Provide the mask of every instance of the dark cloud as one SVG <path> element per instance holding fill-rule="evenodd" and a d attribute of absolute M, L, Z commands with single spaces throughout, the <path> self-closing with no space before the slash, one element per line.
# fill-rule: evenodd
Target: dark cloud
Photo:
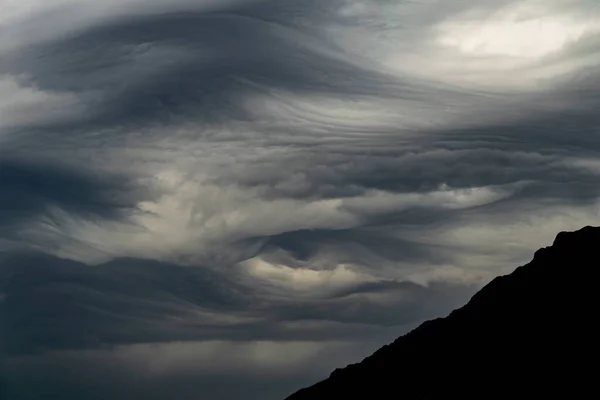
<path fill-rule="evenodd" d="M 215 123 L 237 119 L 248 120 L 253 118 L 247 111 L 244 102 L 248 95 L 280 88 L 296 92 L 325 93 L 332 95 L 391 95 L 390 85 L 397 85 L 389 76 L 361 68 L 344 59 L 342 54 L 328 54 L 331 48 L 289 23 L 295 14 L 286 9 L 281 21 L 271 18 L 274 3 L 262 4 L 252 6 L 240 5 L 209 12 L 186 12 L 161 14 L 126 19 L 92 28 L 78 34 L 18 52 L 0 64 L 0 70 L 10 74 L 17 73 L 29 76 L 29 83 L 43 90 L 78 93 L 81 97 L 95 94 L 103 100 L 96 101 L 84 120 L 57 122 L 61 135 L 66 128 L 75 133 L 91 129 L 173 123 L 179 120 L 192 118 L 204 123 Z M 412 91 L 406 83 L 403 92 L 406 97 Z M 311 10 L 304 3 L 301 10 Z"/>
<path fill-rule="evenodd" d="M 190 339 L 212 329 L 219 331 L 219 326 L 210 327 L 210 313 L 228 313 L 241 308 L 243 297 L 233 285 L 228 285 L 225 277 L 217 276 L 200 268 L 188 268 L 147 260 L 117 260 L 93 267 L 41 254 L 16 254 L 2 257 L 2 302 L 0 306 L 3 333 L 4 351 L 18 353 L 48 349 L 81 348 L 141 342 L 155 342 Z M 205 330 L 202 326 L 203 322 L 208 323 Z"/>
<path fill-rule="evenodd" d="M 267 261 L 289 265 L 295 265 L 301 267 L 318 257 L 319 250 L 325 247 L 333 249 L 343 257 L 336 261 L 342 263 L 362 263 L 366 267 L 378 268 L 377 263 L 372 261 L 380 258 L 395 262 L 405 262 L 418 264 L 422 262 L 443 262 L 448 256 L 442 247 L 431 246 L 401 238 L 393 238 L 382 228 L 380 222 L 378 230 L 359 229 L 337 230 L 308 230 L 292 232 L 288 232 L 268 238 L 261 252 Z M 414 214 L 418 215 L 415 210 L 410 210 L 409 214 Z M 283 249 L 284 253 L 276 250 Z M 389 213 L 385 218 L 390 218 Z"/>
<path fill-rule="evenodd" d="M 34 217 L 50 213 L 51 209 L 55 208 L 93 218 L 118 218 L 135 209 L 137 202 L 142 199 L 141 192 L 136 193 L 131 182 L 123 177 L 95 173 L 84 168 L 77 168 L 58 161 L 46 162 L 30 161 L 13 157 L 3 153 L 0 157 L 0 185 L 2 189 L 0 196 L 0 224 L 7 226 Z"/>
<path fill-rule="evenodd" d="M 456 293 L 471 294 L 475 289 L 471 287 L 433 286 L 428 288 L 409 283 L 384 282 L 348 287 L 339 292 L 310 299 L 294 298 L 284 299 L 259 293 L 248 283 L 202 267 L 186 267 L 149 260 L 119 259 L 93 267 L 47 255 L 22 253 L 3 254 L 0 267 L 0 319 L 2 323 L 2 349 L 5 354 L 17 354 L 50 350 L 92 348 L 125 344 L 203 340 L 246 340 L 251 337 L 263 340 L 297 340 L 303 338 L 292 331 L 281 331 L 280 324 L 286 321 L 307 320 L 396 326 L 413 323 L 427 316 L 451 310 L 450 304 L 458 304 L 465 297 Z M 382 308 L 377 298 L 384 294 L 396 306 Z"/>
<path fill-rule="evenodd" d="M 254 287 L 201 267 L 186 267 L 148 260 L 119 259 L 101 265 L 91 266 L 42 254 L 3 253 L 0 263 L 0 352 L 4 355 L 0 365 L 0 389 L 7 399 L 37 399 L 60 395 L 91 398 L 166 398 L 176 385 L 181 398 L 195 398 L 199 393 L 210 398 L 240 398 L 249 393 L 262 398 L 278 398 L 298 386 L 319 378 L 339 362 L 348 362 L 358 355 L 363 356 L 389 337 L 374 339 L 391 327 L 412 326 L 424 318 L 445 313 L 473 292 L 475 288 L 467 286 L 432 286 L 428 288 L 407 282 L 384 282 L 355 285 L 325 296 L 308 298 L 284 298 L 257 292 Z M 270 348 L 282 349 L 300 359 L 285 367 L 276 367 L 282 358 Z M 309 371 L 304 356 L 318 350 L 314 355 L 323 366 Z M 244 365 L 258 362 L 256 357 L 266 359 L 260 371 L 251 372 Z M 228 349 L 238 348 L 239 368 L 230 363 Z M 342 340 L 350 347 L 340 355 L 330 342 Z M 221 361 L 211 362 L 213 356 Z M 349 331 L 348 324 L 356 327 Z"/>
<path fill-rule="evenodd" d="M 0 16 L 0 359 L 0 397 L 12 400 L 52 398 L 164 398 L 277 399 L 345 364 L 358 359 L 424 319 L 444 314 L 465 301 L 482 283 L 528 259 L 534 250 L 552 240 L 556 232 L 588 224 L 599 215 L 598 72 L 598 15 L 589 1 L 567 9 L 559 0 L 550 0 L 542 7 L 535 1 L 404 2 L 371 0 L 147 1 L 128 0 L 95 7 L 92 1 L 25 1 Z"/>

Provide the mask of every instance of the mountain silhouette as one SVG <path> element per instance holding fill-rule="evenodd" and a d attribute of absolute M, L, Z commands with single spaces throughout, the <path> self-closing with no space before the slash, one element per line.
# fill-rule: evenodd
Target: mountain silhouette
<path fill-rule="evenodd" d="M 600 228 L 587 226 L 578 231 L 559 233 L 552 245 L 536 251 L 532 261 L 508 275 L 497 277 L 475 294 L 468 303 L 446 317 L 429 321 L 380 349 L 359 363 L 335 370 L 327 379 L 293 394 L 287 400 L 378 399 L 543 399 L 553 397 L 568 399 L 597 397 L 596 371 L 598 360 L 598 271 L 600 267 Z"/>

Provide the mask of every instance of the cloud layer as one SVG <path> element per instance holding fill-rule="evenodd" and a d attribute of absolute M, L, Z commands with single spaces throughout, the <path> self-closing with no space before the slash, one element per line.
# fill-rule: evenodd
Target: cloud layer
<path fill-rule="evenodd" d="M 77 398 L 169 398 L 172 386 L 183 386 L 181 398 L 275 399 L 345 363 L 355 361 L 418 322 L 451 311 L 489 279 L 526 261 L 535 249 L 550 242 L 557 231 L 593 224 L 598 217 L 599 81 L 600 11 L 593 0 L 461 1 L 312 0 L 42 1 L 0 1 L 0 278 L 0 389 L 11 399 L 40 399 L 69 392 Z"/>

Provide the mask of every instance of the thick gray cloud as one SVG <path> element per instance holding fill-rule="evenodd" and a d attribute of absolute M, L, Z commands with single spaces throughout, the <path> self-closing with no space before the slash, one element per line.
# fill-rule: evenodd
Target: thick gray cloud
<path fill-rule="evenodd" d="M 390 326 L 394 333 L 423 319 L 444 313 L 464 301 L 474 289 L 468 286 L 439 284 L 426 287 L 410 282 L 383 281 L 353 285 L 320 295 L 281 298 L 274 290 L 258 290 L 256 282 L 236 280 L 224 273 L 216 273 L 200 266 L 186 267 L 151 260 L 119 259 L 94 267 L 44 254 L 15 252 L 3 254 L 0 263 L 0 346 L 3 395 L 9 398 L 42 398 L 49 395 L 100 398 L 136 398 L 146 395 L 168 397 L 173 385 L 181 386 L 179 394 L 185 398 L 202 396 L 235 398 L 252 393 L 255 397 L 274 398 L 283 396 L 300 383 L 316 379 L 339 362 L 347 362 L 372 350 L 381 338 L 390 339 Z M 324 364 L 316 370 L 307 369 L 315 360 Z"/>
<path fill-rule="evenodd" d="M 119 214 L 133 210 L 142 196 L 131 192 L 131 188 L 126 178 L 115 176 L 98 176 L 81 168 L 76 169 L 68 165 L 61 166 L 57 161 L 41 163 L 15 159 L 4 153 L 0 163 L 0 183 L 3 189 L 0 199 L 0 209 L 3 223 L 12 223 L 22 218 L 33 217 L 46 212 L 52 207 L 67 209 L 74 213 L 78 213 L 97 218 L 118 218 Z"/>
<path fill-rule="evenodd" d="M 0 312 L 2 323 L 2 349 L 5 354 L 27 354 L 59 349 L 80 349 L 132 344 L 198 340 L 295 340 L 328 338 L 331 334 L 319 329 L 287 329 L 285 323 L 307 321 L 329 323 L 345 322 L 378 326 L 405 325 L 450 309 L 448 303 L 459 304 L 472 289 L 461 285 L 434 284 L 428 287 L 409 282 L 379 281 L 352 284 L 327 293 L 305 297 L 278 298 L 276 293 L 257 289 L 251 280 L 236 280 L 224 271 L 215 272 L 199 266 L 189 267 L 143 259 L 118 259 L 93 267 L 43 254 L 17 252 L 3 254 L 0 272 L 2 278 Z M 381 307 L 382 302 L 395 307 Z M 347 337 L 361 335 L 356 331 Z"/>
<path fill-rule="evenodd" d="M 4 4 L 0 22 L 0 371 L 0 395 L 14 400 L 72 396 L 76 398 L 171 398 L 175 393 L 182 398 L 281 398 L 298 387 L 323 377 L 333 368 L 358 359 L 424 319 L 450 312 L 489 279 L 528 260 L 537 248 L 550 242 L 557 232 L 591 224 L 599 217 L 599 143 L 600 15 L 593 1 L 547 0 L 504 1 L 260 0 L 132 0 L 120 1 L 29 0 Z"/>

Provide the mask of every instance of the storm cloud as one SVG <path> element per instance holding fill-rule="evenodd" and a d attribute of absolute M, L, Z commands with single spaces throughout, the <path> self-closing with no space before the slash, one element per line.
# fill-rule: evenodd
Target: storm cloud
<path fill-rule="evenodd" d="M 556 232 L 593 224 L 599 213 L 600 11 L 593 0 L 411 1 L 365 0 L 132 0 L 120 1 L 0 1 L 0 395 L 12 400 L 49 398 L 168 398 L 277 399 L 361 357 L 426 319 L 445 314 L 462 303 L 492 277 L 526 262 L 537 248 L 551 242 Z"/>

